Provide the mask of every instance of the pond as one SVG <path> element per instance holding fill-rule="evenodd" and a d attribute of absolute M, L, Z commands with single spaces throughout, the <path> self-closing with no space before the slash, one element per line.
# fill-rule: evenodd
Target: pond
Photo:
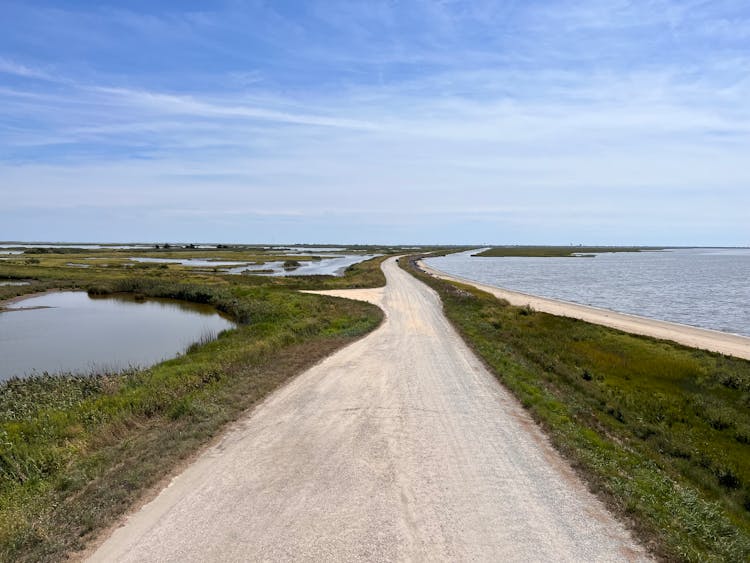
<path fill-rule="evenodd" d="M 377 255 L 345 255 L 326 257 L 319 261 L 301 261 L 301 267 L 289 271 L 281 269 L 273 275 L 293 275 L 297 276 L 308 275 L 327 275 L 342 276 L 348 267 L 373 258 Z"/>
<path fill-rule="evenodd" d="M 322 256 L 320 260 L 300 260 L 300 266 L 296 268 L 287 270 L 283 268 L 283 261 L 270 261 L 260 265 L 241 266 L 223 271 L 231 274 L 256 273 L 263 275 L 282 276 L 323 275 L 343 276 L 346 269 L 350 266 L 380 256 L 376 254 L 364 255 L 338 255 Z"/>
<path fill-rule="evenodd" d="M 131 261 L 142 263 L 173 264 L 178 264 L 186 266 L 199 267 L 210 267 L 229 266 L 244 265 L 249 263 L 246 261 L 229 261 L 213 260 L 197 258 L 187 258 L 183 259 L 165 258 L 135 257 L 129 257 Z"/>
<path fill-rule="evenodd" d="M 140 302 L 131 297 L 90 297 L 86 292 L 57 292 L 25 298 L 12 303 L 0 316 L 0 381 L 16 376 L 22 377 L 36 373 L 88 373 L 106 371 L 118 371 L 132 367 L 146 367 L 178 355 L 194 342 L 214 338 L 221 331 L 237 326 L 209 306 L 169 300 L 150 300 Z"/>
<path fill-rule="evenodd" d="M 343 247 L 324 247 L 302 246 L 298 246 L 278 246 L 270 247 L 271 250 L 278 251 L 286 251 L 287 254 L 305 254 L 314 253 L 337 252 L 341 252 L 347 249 Z"/>
<path fill-rule="evenodd" d="M 131 261 L 145 263 L 179 264 L 185 266 L 200 268 L 220 268 L 219 273 L 240 274 L 246 273 L 251 274 L 279 276 L 326 275 L 342 276 L 349 266 L 377 257 L 379 254 L 330 254 L 321 256 L 316 260 L 300 260 L 300 266 L 296 268 L 287 270 L 283 266 L 284 261 L 268 261 L 261 264 L 255 264 L 245 261 L 232 261 L 210 260 L 198 258 L 187 258 L 183 259 L 171 258 L 129 257 Z M 68 266 L 77 267 L 82 267 L 69 262 Z M 285 253 L 291 256 L 297 254 Z"/>

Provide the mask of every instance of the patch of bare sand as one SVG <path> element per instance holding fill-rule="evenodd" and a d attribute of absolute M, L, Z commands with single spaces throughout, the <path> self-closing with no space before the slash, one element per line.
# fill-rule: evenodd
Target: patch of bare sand
<path fill-rule="evenodd" d="M 422 261 L 418 264 L 426 272 L 438 278 L 470 285 L 507 301 L 516 306 L 529 306 L 538 311 L 560 316 L 569 317 L 635 334 L 673 341 L 686 346 L 703 349 L 750 360 L 750 338 L 732 334 L 647 318 L 569 302 L 540 297 L 492 286 L 443 272 L 427 265 Z"/>

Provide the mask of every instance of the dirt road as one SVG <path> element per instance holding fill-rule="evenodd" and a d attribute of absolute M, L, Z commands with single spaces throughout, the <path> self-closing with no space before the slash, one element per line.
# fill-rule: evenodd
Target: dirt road
<path fill-rule="evenodd" d="M 389 260 L 383 265 L 389 284 L 383 289 L 328 292 L 378 303 L 388 313 L 385 323 L 370 335 L 325 360 L 280 390 L 234 427 L 217 446 L 211 449 L 112 535 L 92 557 L 91 561 L 252 561 L 293 560 L 326 561 L 446 560 L 453 561 L 624 561 L 646 559 L 643 551 L 587 490 L 553 450 L 522 409 L 476 359 L 443 316 L 438 296 Z"/>

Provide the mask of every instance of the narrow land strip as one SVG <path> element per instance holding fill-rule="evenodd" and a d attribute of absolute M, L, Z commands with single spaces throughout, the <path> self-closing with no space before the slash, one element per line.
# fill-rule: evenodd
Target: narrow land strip
<path fill-rule="evenodd" d="M 644 551 L 588 490 L 550 445 L 517 401 L 496 382 L 444 317 L 438 295 L 388 259 L 383 267 L 388 283 L 384 289 L 323 292 L 370 301 L 383 307 L 387 319 L 377 331 L 323 361 L 271 396 L 150 503 L 129 518 L 93 555 L 91 561 L 404 560 L 522 561 L 628 561 L 648 559 Z"/>
<path fill-rule="evenodd" d="M 750 360 L 750 338 L 738 335 L 694 327 L 681 324 L 647 318 L 569 302 L 536 296 L 492 286 L 444 272 L 419 261 L 418 264 L 425 272 L 442 279 L 469 285 L 503 299 L 516 306 L 529 306 L 538 311 L 560 316 L 569 317 L 635 334 L 673 341 L 686 346 L 697 348 Z"/>

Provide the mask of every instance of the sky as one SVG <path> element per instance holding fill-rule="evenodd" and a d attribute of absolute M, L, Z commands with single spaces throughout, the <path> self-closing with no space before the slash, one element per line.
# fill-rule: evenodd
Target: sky
<path fill-rule="evenodd" d="M 750 4 L 745 0 L 603 0 L 547 1 L 424 0 L 194 1 L 58 2 L 0 0 L 0 240 L 69 241 L 180 241 L 280 243 L 750 245 Z"/>

